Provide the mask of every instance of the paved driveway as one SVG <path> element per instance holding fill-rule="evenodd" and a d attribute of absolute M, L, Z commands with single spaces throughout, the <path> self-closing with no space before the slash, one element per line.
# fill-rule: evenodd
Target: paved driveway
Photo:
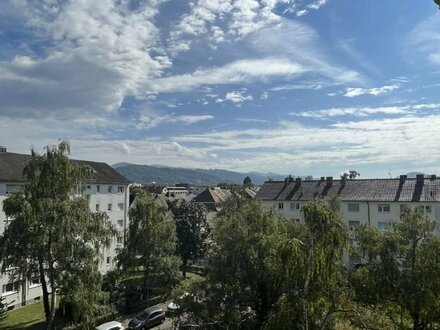
<path fill-rule="evenodd" d="M 174 329 L 172 323 L 172 318 L 168 317 L 166 317 L 165 322 L 162 324 L 152 328 L 152 329 L 161 330 L 170 330 Z M 128 325 L 129 321 L 140 312 L 128 315 L 118 318 L 118 321 L 122 323 L 123 326 L 127 329 L 128 329 Z M 154 305 L 160 307 L 165 311 L 167 310 L 167 306 L 170 302 L 159 303 L 161 304 Z"/>

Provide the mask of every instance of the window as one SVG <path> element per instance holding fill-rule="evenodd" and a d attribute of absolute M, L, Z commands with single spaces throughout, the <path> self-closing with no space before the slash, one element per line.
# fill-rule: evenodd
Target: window
<path fill-rule="evenodd" d="M 107 210 L 110 211 L 112 210 L 112 204 L 108 204 Z"/>
<path fill-rule="evenodd" d="M 291 220 L 296 223 L 300 223 L 300 219 L 296 218 L 295 218 L 291 219 Z"/>
<path fill-rule="evenodd" d="M 21 185 L 15 185 L 7 184 L 6 187 L 6 194 L 16 193 L 18 192 L 22 192 L 23 190 L 23 186 Z"/>
<path fill-rule="evenodd" d="M 290 210 L 300 210 L 300 204 L 298 203 L 290 203 Z"/>
<path fill-rule="evenodd" d="M 348 206 L 348 212 L 359 212 L 359 204 L 355 203 L 357 204 L 353 203 L 349 203 Z"/>
<path fill-rule="evenodd" d="M 97 188 L 97 192 L 100 193 L 100 185 L 97 185 L 96 188 Z"/>
<path fill-rule="evenodd" d="M 107 257 L 106 260 L 106 264 L 109 265 L 111 261 L 111 257 Z"/>
<path fill-rule="evenodd" d="M 284 204 L 285 203 L 281 202 L 279 203 L 278 204 L 278 209 L 282 210 L 284 208 Z"/>
<path fill-rule="evenodd" d="M 124 191 L 124 187 L 122 186 L 118 186 L 118 193 L 123 193 Z"/>
<path fill-rule="evenodd" d="M 348 224 L 350 229 L 354 229 L 360 225 L 360 221 L 349 221 Z"/>
<path fill-rule="evenodd" d="M 40 279 L 38 278 L 34 278 L 30 280 L 29 283 L 29 287 L 33 287 L 41 285 Z"/>
<path fill-rule="evenodd" d="M 86 198 L 88 202 L 89 204 L 91 200 L 91 195 L 90 194 L 86 194 Z"/>
<path fill-rule="evenodd" d="M 123 203 L 119 203 L 117 204 L 118 210 L 119 211 L 123 211 L 124 205 Z"/>
<path fill-rule="evenodd" d="M 20 283 L 17 281 L 18 282 L 8 283 L 3 285 L 2 292 L 3 294 L 8 293 L 18 292 L 20 287 Z"/>
<path fill-rule="evenodd" d="M 122 244 L 123 242 L 123 236 L 118 236 L 117 239 L 117 244 Z"/>
<path fill-rule="evenodd" d="M 112 186 L 108 186 L 108 193 L 112 193 L 112 191 L 113 187 Z"/>
<path fill-rule="evenodd" d="M 119 228 L 123 228 L 123 223 L 124 221 L 122 220 L 118 220 L 117 223 L 117 227 Z"/>
<path fill-rule="evenodd" d="M 390 204 L 378 204 L 378 212 L 385 213 L 389 213 L 390 211 Z"/>
<path fill-rule="evenodd" d="M 87 185 L 87 189 L 90 190 L 91 190 L 91 186 L 89 185 Z"/>
<path fill-rule="evenodd" d="M 430 205 L 426 205 L 425 208 L 425 212 L 427 213 L 431 213 L 432 211 L 432 209 Z"/>
<path fill-rule="evenodd" d="M 100 211 L 100 204 L 96 204 L 95 206 L 95 210 L 96 212 Z"/>
<path fill-rule="evenodd" d="M 388 223 L 386 222 L 378 222 L 378 229 L 384 231 L 388 230 Z"/>

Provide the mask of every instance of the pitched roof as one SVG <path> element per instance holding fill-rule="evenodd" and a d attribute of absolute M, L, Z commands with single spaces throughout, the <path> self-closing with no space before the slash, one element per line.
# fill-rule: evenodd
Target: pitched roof
<path fill-rule="evenodd" d="M 30 155 L 20 154 L 7 152 L 5 153 L 0 153 L 0 182 L 26 182 L 27 180 L 23 174 L 23 171 L 26 165 L 29 161 L 31 157 Z M 88 183 L 115 184 L 123 184 L 125 185 L 131 182 L 125 178 L 109 165 L 105 163 L 80 160 L 72 160 L 82 166 L 90 166 L 93 170 L 92 177 L 86 181 Z"/>
<path fill-rule="evenodd" d="M 216 206 L 221 203 L 225 201 L 231 194 L 231 192 L 227 190 L 219 188 L 207 188 L 201 193 L 193 198 L 193 202 L 198 203 L 203 203 L 208 209 L 212 210 L 216 210 Z"/>
<path fill-rule="evenodd" d="M 318 198 L 333 195 L 338 195 L 341 200 L 348 201 L 363 201 L 408 202 L 412 201 L 429 202 L 440 201 L 440 180 L 435 177 L 430 177 L 418 181 L 417 179 L 366 179 L 344 180 L 335 180 L 328 182 L 325 180 L 297 180 L 287 184 L 283 181 L 277 181 L 265 182 L 257 194 L 255 199 L 264 200 L 287 201 L 305 201 L 314 200 Z"/>

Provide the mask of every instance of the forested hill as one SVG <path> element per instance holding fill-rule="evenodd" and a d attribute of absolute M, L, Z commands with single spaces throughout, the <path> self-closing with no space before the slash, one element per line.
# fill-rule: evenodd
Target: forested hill
<path fill-rule="evenodd" d="M 249 176 L 254 184 L 262 184 L 269 177 L 275 180 L 280 180 L 284 179 L 285 175 L 280 175 L 269 173 L 240 173 L 231 171 L 215 169 L 197 169 L 177 168 L 146 165 L 122 164 L 118 163 L 113 166 L 117 171 L 131 181 L 137 183 L 151 183 L 153 182 L 171 185 L 179 183 L 184 183 L 206 185 L 215 185 L 224 182 L 241 184 L 246 176 Z"/>

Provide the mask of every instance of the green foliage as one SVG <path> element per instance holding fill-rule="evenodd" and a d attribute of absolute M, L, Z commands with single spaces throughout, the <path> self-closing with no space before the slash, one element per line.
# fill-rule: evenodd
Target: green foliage
<path fill-rule="evenodd" d="M 118 263 L 125 271 L 134 270 L 142 270 L 144 274 L 143 292 L 147 294 L 147 283 L 149 275 L 154 274 L 161 274 L 166 277 L 170 282 L 175 281 L 177 272 L 179 265 L 179 260 L 174 254 L 176 250 L 176 236 L 175 225 L 172 221 L 168 221 L 166 217 L 166 210 L 158 206 L 142 188 L 132 190 L 135 197 L 133 204 L 129 211 L 130 222 L 127 234 L 126 244 L 120 252 L 118 256 Z"/>
<path fill-rule="evenodd" d="M 84 318 L 93 317 L 86 305 L 93 305 L 97 294 L 100 292 L 101 275 L 98 271 L 98 260 L 102 246 L 108 244 L 115 234 L 115 230 L 108 225 L 106 213 L 91 213 L 87 199 L 80 194 L 84 188 L 84 180 L 92 173 L 89 167 L 81 167 L 69 160 L 69 143 L 62 141 L 58 146 L 46 147 L 46 154 L 40 155 L 33 151 L 29 162 L 25 168 L 24 173 L 28 180 L 23 194 L 13 194 L 4 201 L 4 211 L 6 216 L 13 219 L 0 238 L 0 247 L 1 271 L 5 273 L 7 268 L 14 267 L 13 275 L 19 278 L 35 279 L 39 278 L 42 284 L 44 306 L 49 329 L 51 328 L 55 313 L 55 290 L 60 289 L 63 296 L 75 296 L 83 289 L 88 291 L 78 306 Z M 49 305 L 49 295 L 52 299 Z M 74 190 L 79 194 L 73 195 Z"/>
<path fill-rule="evenodd" d="M 252 181 L 250 177 L 248 176 L 247 175 L 243 181 L 243 185 L 246 186 L 252 186 Z"/>
<path fill-rule="evenodd" d="M 339 213 L 339 205 L 335 199 L 313 202 L 305 206 L 306 225 L 299 225 L 280 217 L 277 213 L 263 209 L 259 203 L 248 201 L 244 203 L 232 203 L 222 210 L 213 233 L 213 242 L 208 266 L 210 270 L 206 279 L 192 287 L 190 295 L 183 298 L 185 312 L 179 322 L 197 324 L 206 328 L 209 323 L 232 329 L 259 329 L 332 328 L 334 321 L 333 316 L 340 304 L 340 297 L 345 289 L 342 255 L 347 236 L 347 231 L 341 220 Z"/>
<path fill-rule="evenodd" d="M 376 229 L 361 226 L 357 232 L 356 238 L 359 242 L 360 248 L 352 253 L 364 258 L 365 264 L 357 269 L 351 276 L 351 281 L 355 289 L 357 299 L 361 302 L 383 306 L 395 306 L 391 311 L 390 316 L 398 327 L 405 328 L 404 318 L 412 319 L 413 329 L 425 329 L 436 323 L 440 322 L 440 239 L 432 234 L 436 226 L 435 222 L 425 215 L 422 209 L 413 209 L 405 208 L 402 213 L 400 222 L 392 224 L 389 232 L 381 233 Z M 394 318 L 395 310 L 399 310 L 404 317 Z"/>
<path fill-rule="evenodd" d="M 186 267 L 189 261 L 194 262 L 201 259 L 206 255 L 208 248 L 208 239 L 210 232 L 210 228 L 207 221 L 207 209 L 203 204 L 186 202 L 187 201 L 177 201 L 170 206 L 176 223 L 176 231 L 178 240 L 177 251 L 181 258 L 183 264 L 182 271 L 184 278 L 186 275 Z"/>

